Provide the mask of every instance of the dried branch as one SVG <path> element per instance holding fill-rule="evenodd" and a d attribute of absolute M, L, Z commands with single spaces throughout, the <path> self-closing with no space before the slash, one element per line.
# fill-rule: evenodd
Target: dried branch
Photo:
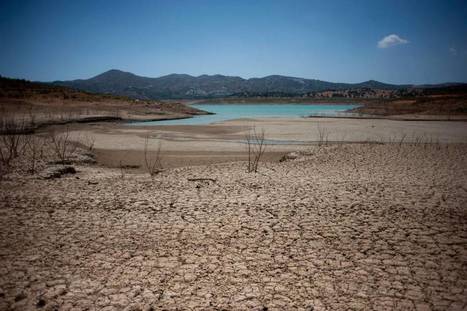
<path fill-rule="evenodd" d="M 70 139 L 70 131 L 68 125 L 63 133 L 56 133 L 54 130 L 50 135 L 50 141 L 52 145 L 53 151 L 58 158 L 61 164 L 67 164 L 72 154 L 76 151 L 77 147 Z"/>
<path fill-rule="evenodd" d="M 217 182 L 217 179 L 209 178 L 187 178 L 188 181 L 206 181 Z"/>
<path fill-rule="evenodd" d="M 247 172 L 257 172 L 258 170 L 260 160 L 264 153 L 266 148 L 265 141 L 265 133 L 263 128 L 259 134 L 256 130 L 256 127 L 253 127 L 248 133 L 245 138 L 247 146 L 248 159 Z"/>
<path fill-rule="evenodd" d="M 161 152 L 161 144 L 159 141 L 157 149 L 155 153 L 151 153 L 149 150 L 149 138 L 148 134 L 145 138 L 144 149 L 144 156 L 145 166 L 147 171 L 151 177 L 155 176 L 163 171 Z"/>
<path fill-rule="evenodd" d="M 321 125 L 318 121 L 317 125 L 318 135 L 318 145 L 320 146 L 324 144 L 325 146 L 328 142 L 329 133 L 327 129 L 327 128 L 321 126 Z"/>

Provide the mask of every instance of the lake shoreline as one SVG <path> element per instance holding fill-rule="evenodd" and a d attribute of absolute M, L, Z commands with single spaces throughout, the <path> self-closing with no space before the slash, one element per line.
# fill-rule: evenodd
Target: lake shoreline
<path fill-rule="evenodd" d="M 205 125 L 237 119 L 252 118 L 269 118 L 280 117 L 284 118 L 306 117 L 314 114 L 332 116 L 344 113 L 361 106 L 354 104 L 346 104 L 334 105 L 296 104 L 292 103 L 286 104 L 273 103 L 265 104 L 267 103 L 257 104 L 253 103 L 245 104 L 237 104 L 233 103 L 227 104 L 218 104 L 214 103 L 204 104 L 199 104 L 191 103 L 190 107 L 201 111 L 205 111 L 206 114 L 197 116 L 192 118 L 168 120 L 162 122 L 158 121 L 152 122 L 136 122 L 129 124 L 133 126 L 162 125 Z"/>
<path fill-rule="evenodd" d="M 149 137 L 150 143 L 149 150 L 155 151 L 160 142 L 166 167 L 201 165 L 246 160 L 247 156 L 245 138 L 249 131 L 254 127 L 260 130 L 264 129 L 266 142 L 270 142 L 266 149 L 266 158 L 276 162 L 283 155 L 289 152 L 304 150 L 316 144 L 370 143 L 413 142 L 436 143 L 467 143 L 467 122 L 435 121 L 414 121 L 379 119 L 323 118 L 267 118 L 262 119 L 240 119 L 205 125 L 169 125 L 149 124 L 145 126 L 130 126 L 120 123 L 80 124 L 72 129 L 72 139 L 90 136 L 95 138 L 95 148 L 98 152 L 98 164 L 109 167 L 117 167 L 122 160 L 125 164 L 144 166 L 144 138 Z"/>

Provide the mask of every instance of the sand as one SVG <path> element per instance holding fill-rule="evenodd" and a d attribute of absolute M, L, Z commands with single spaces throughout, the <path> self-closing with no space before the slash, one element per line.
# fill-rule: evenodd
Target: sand
<path fill-rule="evenodd" d="M 91 166 L 76 165 L 78 173 L 61 179 L 11 178 L 0 182 L 0 310 L 98 310 L 343 310 L 461 310 L 467 308 L 467 144 L 402 145 L 394 144 L 345 144 L 332 146 L 308 147 L 308 154 L 282 163 L 264 163 L 257 174 L 245 172 L 245 162 L 239 162 L 170 169 L 153 178 L 140 174 L 121 175 L 120 170 Z M 211 178 L 215 181 L 190 181 L 189 178 Z"/>
<path fill-rule="evenodd" d="M 278 141 L 281 145 L 274 144 L 274 150 L 291 150 L 287 142 L 294 143 L 312 144 L 325 139 L 329 142 L 398 142 L 402 140 L 406 142 L 422 141 L 427 142 L 458 143 L 467 143 L 467 122 L 431 121 L 362 120 L 357 119 L 309 118 L 279 119 L 244 119 L 228 121 L 209 125 L 178 125 L 155 126 L 131 126 L 123 125 L 111 126 L 104 124 L 76 132 L 76 136 L 82 132 L 92 134 L 96 137 L 96 147 L 103 149 L 137 150 L 143 148 L 145 135 L 149 135 L 150 139 L 162 141 L 165 151 L 194 151 L 198 150 L 221 151 L 239 151 L 239 147 L 245 144 L 245 136 L 251 128 L 255 127 L 259 131 L 264 130 L 266 140 Z"/>
<path fill-rule="evenodd" d="M 266 139 L 270 143 L 266 149 L 265 161 L 277 161 L 285 153 L 300 150 L 306 150 L 309 146 L 327 142 L 333 144 L 345 142 L 351 143 L 380 142 L 398 143 L 402 142 L 443 143 L 467 143 L 467 122 L 431 121 L 411 121 L 368 119 L 312 118 L 272 118 L 268 119 L 244 119 L 228 121 L 209 125 L 152 126 L 142 127 L 123 125 L 100 124 L 79 126 L 73 129 L 72 135 L 78 142 L 82 136 L 94 137 L 99 164 L 116 168 L 121 162 L 126 165 L 143 166 L 145 137 L 149 137 L 148 149 L 155 151 L 161 143 L 164 167 L 175 167 L 247 160 L 245 137 L 254 126 L 258 132 L 264 130 Z"/>

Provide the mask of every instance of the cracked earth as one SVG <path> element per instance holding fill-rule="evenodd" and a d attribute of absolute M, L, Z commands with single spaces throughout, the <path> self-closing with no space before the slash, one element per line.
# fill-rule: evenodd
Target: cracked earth
<path fill-rule="evenodd" d="M 314 148 L 296 159 L 278 163 L 264 163 L 257 174 L 245 173 L 245 163 L 239 162 L 168 170 L 153 179 L 144 175 L 128 174 L 122 177 L 119 171 L 91 166 L 78 166 L 78 174 L 54 180 L 44 180 L 29 178 L 1 181 L 0 186 L 0 310 L 344 310 L 466 310 L 467 303 L 467 145 L 406 146 L 349 144 Z M 194 181 L 188 178 L 209 178 L 214 180 Z"/>

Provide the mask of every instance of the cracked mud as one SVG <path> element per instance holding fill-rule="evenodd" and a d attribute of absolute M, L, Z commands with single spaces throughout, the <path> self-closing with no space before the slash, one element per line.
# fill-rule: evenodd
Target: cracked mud
<path fill-rule="evenodd" d="M 174 169 L 152 179 L 142 175 L 127 175 L 122 179 L 117 171 L 89 166 L 78 167 L 78 175 L 54 180 L 23 179 L 0 182 L 0 306 L 1 310 L 245 310 L 340 310 L 344 309 L 379 310 L 466 310 L 467 304 L 467 145 L 406 146 L 357 144 L 314 148 L 309 154 L 290 161 L 262 165 L 258 174 L 245 173 L 245 162 Z M 193 181 L 188 178 L 209 178 L 214 180 Z"/>

